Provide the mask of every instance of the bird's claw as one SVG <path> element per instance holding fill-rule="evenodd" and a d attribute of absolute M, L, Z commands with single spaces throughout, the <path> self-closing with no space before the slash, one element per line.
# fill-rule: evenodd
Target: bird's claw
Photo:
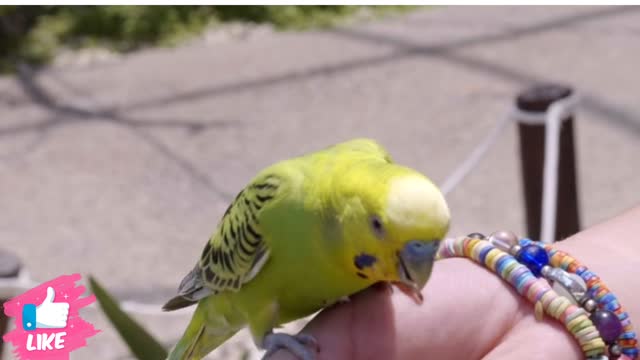
<path fill-rule="evenodd" d="M 283 333 L 270 333 L 265 336 L 263 343 L 263 347 L 267 350 L 262 359 L 263 360 L 267 359 L 276 352 L 281 349 L 286 349 L 301 360 L 316 360 L 316 354 L 320 349 L 317 341 L 313 336 L 306 334 L 291 335 Z M 314 350 L 313 352 L 310 348 Z"/>
<path fill-rule="evenodd" d="M 319 352 L 320 348 L 318 343 L 316 339 L 311 335 L 302 333 L 295 336 L 295 339 L 306 346 L 311 348 L 315 350 L 315 352 Z"/>

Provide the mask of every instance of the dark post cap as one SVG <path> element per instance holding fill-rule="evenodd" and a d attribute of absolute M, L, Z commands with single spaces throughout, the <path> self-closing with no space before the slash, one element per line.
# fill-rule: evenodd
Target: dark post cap
<path fill-rule="evenodd" d="M 21 265 L 20 261 L 17 256 L 7 251 L 0 249 L 0 278 L 9 278 L 16 277 L 20 271 Z"/>
<path fill-rule="evenodd" d="M 517 107 L 521 110 L 531 112 L 546 112 L 550 105 L 554 102 L 560 99 L 565 98 L 572 94 L 573 91 L 571 87 L 557 84 L 537 84 L 521 92 L 517 97 L 516 101 Z"/>

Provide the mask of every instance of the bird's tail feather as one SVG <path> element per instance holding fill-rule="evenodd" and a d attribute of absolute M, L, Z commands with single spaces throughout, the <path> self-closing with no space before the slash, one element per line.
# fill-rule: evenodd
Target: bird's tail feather
<path fill-rule="evenodd" d="M 213 320 L 213 324 L 207 320 L 206 308 L 200 302 L 183 336 L 169 354 L 167 360 L 198 360 L 202 358 L 212 351 L 236 333 L 239 329 L 226 326 L 216 326 Z"/>

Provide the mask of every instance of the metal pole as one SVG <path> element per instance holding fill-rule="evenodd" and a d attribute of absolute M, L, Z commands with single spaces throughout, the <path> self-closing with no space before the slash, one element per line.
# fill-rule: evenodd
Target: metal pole
<path fill-rule="evenodd" d="M 0 278 L 12 278 L 17 277 L 21 269 L 21 265 L 19 259 L 13 254 L 0 249 Z M 4 313 L 4 308 L 0 309 L 0 338 L 5 334 L 8 328 L 8 319 Z M 2 349 L 5 341 L 0 341 L 0 358 L 2 358 Z M 0 304 L 2 304 L 9 299 L 0 298 Z"/>
<path fill-rule="evenodd" d="M 524 197 L 526 208 L 526 219 L 528 236 L 535 240 L 540 239 L 543 184 L 544 152 L 545 142 L 545 124 L 531 124 L 520 121 L 518 126 Z M 558 172 L 558 184 L 555 238 L 561 240 L 579 231 L 580 227 L 577 190 L 577 182 L 574 137 L 573 115 L 569 115 L 562 123 L 560 133 L 560 150 Z M 516 99 L 516 105 L 520 111 L 536 114 L 544 114 L 553 102 L 571 95 L 573 91 L 570 87 L 554 84 L 540 84 L 527 89 L 520 93 Z"/>

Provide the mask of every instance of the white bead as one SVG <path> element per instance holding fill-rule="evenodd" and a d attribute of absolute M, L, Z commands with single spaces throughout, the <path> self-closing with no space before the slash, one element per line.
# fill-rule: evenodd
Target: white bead
<path fill-rule="evenodd" d="M 504 231 L 499 231 L 492 233 L 487 240 L 497 248 L 506 252 L 508 252 L 511 247 L 518 244 L 518 237 L 513 233 L 509 231 Z"/>
<path fill-rule="evenodd" d="M 589 299 L 585 301 L 583 305 L 584 309 L 588 311 L 589 312 L 594 312 L 597 308 L 597 303 L 596 301 L 592 299 Z"/>
<path fill-rule="evenodd" d="M 609 351 L 610 355 L 617 356 L 619 357 L 622 353 L 622 349 L 620 345 L 616 344 L 614 344 L 609 347 Z"/>
<path fill-rule="evenodd" d="M 559 294 L 569 299 L 573 304 L 578 305 L 580 299 L 582 299 L 587 290 L 586 282 L 577 274 L 569 273 L 559 268 L 552 268 L 545 273 L 544 277 L 553 282 L 553 289 Z"/>

